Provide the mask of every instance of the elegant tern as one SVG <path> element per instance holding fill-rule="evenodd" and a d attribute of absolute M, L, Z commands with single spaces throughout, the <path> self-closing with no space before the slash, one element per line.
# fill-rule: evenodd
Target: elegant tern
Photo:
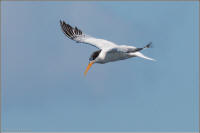
<path fill-rule="evenodd" d="M 118 45 L 112 42 L 102 39 L 95 38 L 85 34 L 79 29 L 77 27 L 73 27 L 68 24 L 64 21 L 61 21 L 60 19 L 60 25 L 63 32 L 68 38 L 73 40 L 79 43 L 83 43 L 91 45 L 99 49 L 99 50 L 96 51 L 92 53 L 89 59 L 89 63 L 84 73 L 84 75 L 86 75 L 91 66 L 95 63 L 99 63 L 102 64 L 115 61 L 127 59 L 133 57 L 139 57 L 150 60 L 155 61 L 153 58 L 150 58 L 142 54 L 140 51 L 144 49 L 152 47 L 151 46 L 151 42 L 145 46 L 141 48 L 137 48 L 133 46 L 123 45 Z"/>

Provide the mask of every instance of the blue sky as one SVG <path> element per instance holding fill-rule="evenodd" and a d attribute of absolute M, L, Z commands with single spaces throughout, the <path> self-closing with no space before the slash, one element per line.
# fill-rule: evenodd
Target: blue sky
<path fill-rule="evenodd" d="M 2 92 L 2 127 L 3 131 L 114 131 L 198 131 L 198 93 L 198 38 L 199 34 L 198 15 L 198 2 L 7 2 L 3 1 L 1 6 L 2 26 Z M 139 58 L 132 58 L 127 60 L 105 64 L 95 64 L 88 73 L 85 78 L 83 74 L 88 62 L 89 56 L 97 48 L 82 44 L 78 44 L 65 37 L 60 28 L 59 23 L 60 18 L 73 26 L 77 26 L 84 32 L 95 37 L 106 39 L 119 44 L 142 47 L 152 40 L 154 47 L 143 51 L 144 54 L 157 60 L 157 63 Z"/>

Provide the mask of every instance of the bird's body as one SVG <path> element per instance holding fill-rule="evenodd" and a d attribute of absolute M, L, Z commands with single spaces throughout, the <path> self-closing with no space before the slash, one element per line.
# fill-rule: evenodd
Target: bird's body
<path fill-rule="evenodd" d="M 118 46 L 118 47 L 111 48 L 104 50 L 102 50 L 99 54 L 97 60 L 96 58 L 96 63 L 98 63 L 102 64 L 115 61 L 122 60 L 135 56 L 133 55 L 132 54 L 122 50 L 124 49 L 122 48 Z"/>
<path fill-rule="evenodd" d="M 98 63 L 102 64 L 115 61 L 127 59 L 133 57 L 139 57 L 144 58 L 150 60 L 154 60 L 154 59 L 144 56 L 140 51 L 146 48 L 149 48 L 151 44 L 152 43 L 147 44 L 145 47 L 141 48 L 137 48 L 133 46 L 122 45 L 118 45 L 112 42 L 102 39 L 98 39 L 87 35 L 82 33 L 83 32 L 76 27 L 74 28 L 67 24 L 63 21 L 60 21 L 60 24 L 63 31 L 66 36 L 71 39 L 79 43 L 84 43 L 89 44 L 98 48 L 99 50 L 92 53 L 89 60 L 90 60 L 90 62 L 85 73 L 85 75 L 93 63 Z"/>

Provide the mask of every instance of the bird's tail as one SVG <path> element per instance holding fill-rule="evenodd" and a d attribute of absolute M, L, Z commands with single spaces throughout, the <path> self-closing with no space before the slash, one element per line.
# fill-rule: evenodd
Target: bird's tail
<path fill-rule="evenodd" d="M 155 59 L 148 57 L 139 52 L 132 53 L 133 56 L 141 57 L 142 58 L 154 61 L 157 61 Z"/>

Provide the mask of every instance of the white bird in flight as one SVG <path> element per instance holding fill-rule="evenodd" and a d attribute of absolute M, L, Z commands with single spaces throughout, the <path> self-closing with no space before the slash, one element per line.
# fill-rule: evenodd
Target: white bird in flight
<path fill-rule="evenodd" d="M 133 46 L 123 45 L 118 45 L 112 42 L 102 39 L 95 38 L 85 34 L 79 29 L 76 26 L 75 28 L 71 26 L 64 21 L 62 21 L 60 20 L 61 29 L 67 37 L 79 43 L 83 43 L 92 45 L 93 46 L 98 48 L 100 50 L 93 52 L 89 59 L 89 63 L 84 73 L 84 75 L 86 75 L 91 66 L 95 63 L 99 63 L 102 64 L 115 61 L 127 59 L 133 57 L 139 57 L 154 61 L 156 61 L 153 59 L 143 55 L 140 51 L 147 48 L 150 48 L 151 44 L 151 42 L 142 48 L 137 48 Z"/>

